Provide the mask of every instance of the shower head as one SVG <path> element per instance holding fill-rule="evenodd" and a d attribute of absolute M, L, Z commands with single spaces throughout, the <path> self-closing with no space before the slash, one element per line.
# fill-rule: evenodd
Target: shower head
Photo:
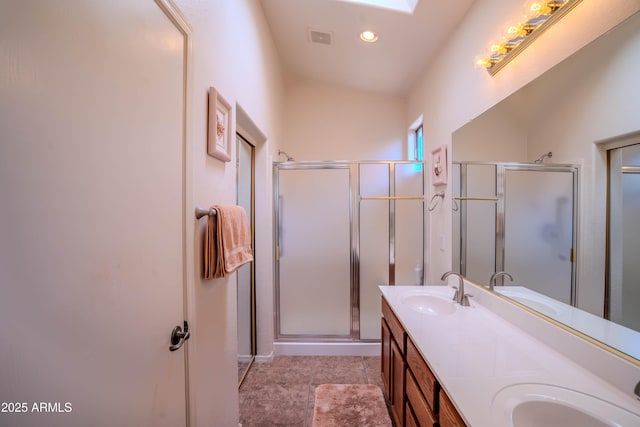
<path fill-rule="evenodd" d="M 552 152 L 549 152 L 542 155 L 537 159 L 533 162 L 536 164 L 541 164 L 546 157 L 551 158 L 552 156 Z"/>
<path fill-rule="evenodd" d="M 284 155 L 286 157 L 286 161 L 295 161 L 295 158 L 289 155 L 284 151 L 283 150 L 279 150 L 278 153 L 278 155 Z"/>

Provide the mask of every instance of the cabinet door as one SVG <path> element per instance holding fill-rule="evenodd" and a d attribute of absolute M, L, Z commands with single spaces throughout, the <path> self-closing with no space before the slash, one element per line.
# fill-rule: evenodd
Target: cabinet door
<path fill-rule="evenodd" d="M 440 405 L 440 413 L 439 415 L 440 427 L 466 427 L 466 425 L 461 417 L 455 408 L 453 404 L 441 388 L 439 395 Z"/>
<path fill-rule="evenodd" d="M 383 298 L 382 303 L 382 310 L 383 316 L 386 321 L 392 337 L 396 342 L 400 350 L 404 355 L 405 347 L 404 349 L 405 341 L 405 332 L 403 327 L 389 306 L 387 302 Z"/>
<path fill-rule="evenodd" d="M 404 372 L 405 370 L 403 356 L 396 342 L 392 338 L 390 347 L 391 349 L 391 398 L 390 402 L 392 411 L 396 425 L 400 426 L 404 425 Z"/>
<path fill-rule="evenodd" d="M 391 334 L 388 325 L 383 317 L 381 320 L 381 373 L 383 385 L 383 390 L 387 401 L 391 401 L 391 367 Z"/>
<path fill-rule="evenodd" d="M 413 418 L 413 421 L 416 425 L 424 427 L 432 427 L 435 423 L 435 419 L 432 412 L 432 409 L 423 394 L 417 382 L 409 368 L 407 368 L 405 379 L 405 387 L 406 391 L 407 407 L 405 415 L 407 421 L 407 425 L 411 425 L 410 418 Z"/>
<path fill-rule="evenodd" d="M 413 412 L 410 404 L 409 401 L 406 401 L 405 406 L 405 427 L 421 427 L 419 422 L 418 421 L 416 416 Z"/>

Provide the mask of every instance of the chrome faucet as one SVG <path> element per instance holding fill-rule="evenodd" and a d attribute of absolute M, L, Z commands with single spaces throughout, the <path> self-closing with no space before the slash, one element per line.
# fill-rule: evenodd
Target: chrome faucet
<path fill-rule="evenodd" d="M 466 307 L 470 306 L 468 298 L 470 296 L 467 294 L 465 294 L 464 287 L 464 280 L 462 276 L 458 273 L 451 271 L 447 271 L 449 272 L 444 273 L 440 280 L 444 280 L 443 281 L 449 277 L 449 276 L 453 275 L 457 277 L 459 281 L 459 286 L 453 288 L 457 290 L 456 291 L 452 299 L 461 305 Z"/>
<path fill-rule="evenodd" d="M 500 276 L 504 276 L 508 277 L 511 281 L 513 281 L 513 277 L 508 273 L 504 271 L 500 271 L 492 274 L 489 281 L 489 286 L 490 290 L 494 289 L 496 279 Z"/>

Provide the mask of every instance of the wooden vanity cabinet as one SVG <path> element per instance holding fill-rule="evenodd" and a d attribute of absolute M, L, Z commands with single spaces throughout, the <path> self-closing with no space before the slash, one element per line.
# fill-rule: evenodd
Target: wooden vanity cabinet
<path fill-rule="evenodd" d="M 405 410 L 406 426 L 434 426 L 436 423 L 436 418 L 432 408 L 428 403 L 412 372 L 408 368 L 406 371 L 406 395 Z"/>
<path fill-rule="evenodd" d="M 406 352 L 406 398 L 408 406 L 413 410 L 414 420 L 420 426 L 432 426 L 437 422 L 438 404 L 438 397 L 437 393 L 439 386 L 434 376 L 417 349 L 415 345 L 409 337 L 407 337 Z"/>
<path fill-rule="evenodd" d="M 389 404 L 394 422 L 396 426 L 404 426 L 404 372 L 405 368 L 404 359 L 404 350 L 405 334 L 402 326 L 384 300 L 383 301 L 382 338 L 382 355 L 381 366 L 385 396 Z"/>
<path fill-rule="evenodd" d="M 383 297 L 382 302 L 382 347 L 381 368 L 384 391 L 396 427 L 406 426 L 411 427 L 467 427 L 448 397 L 443 390 L 417 348 L 387 303 Z"/>
<path fill-rule="evenodd" d="M 461 417 L 444 391 L 440 390 L 439 396 L 440 406 L 440 427 L 465 427 L 466 425 Z"/>
<path fill-rule="evenodd" d="M 391 379 L 391 333 L 387 323 L 383 316 L 381 323 L 381 372 L 384 394 L 387 400 L 390 401 Z"/>

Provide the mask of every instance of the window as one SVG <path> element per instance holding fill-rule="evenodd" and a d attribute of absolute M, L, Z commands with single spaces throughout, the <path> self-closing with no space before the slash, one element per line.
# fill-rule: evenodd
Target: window
<path fill-rule="evenodd" d="M 423 153 L 424 149 L 423 142 L 423 117 L 421 114 L 409 128 L 408 135 L 407 159 L 411 161 L 416 161 L 423 162 Z M 418 164 L 414 165 L 413 170 L 416 172 L 422 171 L 422 165 Z"/>
<path fill-rule="evenodd" d="M 423 127 L 421 124 L 414 132 L 414 142 L 413 153 L 414 155 L 412 160 L 416 160 L 421 161 L 423 160 Z"/>
<path fill-rule="evenodd" d="M 423 153 L 424 149 L 423 142 L 423 132 L 422 115 L 410 126 L 408 134 L 407 156 L 407 160 L 423 162 Z M 416 172 L 422 171 L 422 165 L 417 164 L 412 168 Z"/>
<path fill-rule="evenodd" d="M 408 130 L 407 160 L 414 161 L 423 161 L 423 117 L 421 114 L 410 126 Z"/>

